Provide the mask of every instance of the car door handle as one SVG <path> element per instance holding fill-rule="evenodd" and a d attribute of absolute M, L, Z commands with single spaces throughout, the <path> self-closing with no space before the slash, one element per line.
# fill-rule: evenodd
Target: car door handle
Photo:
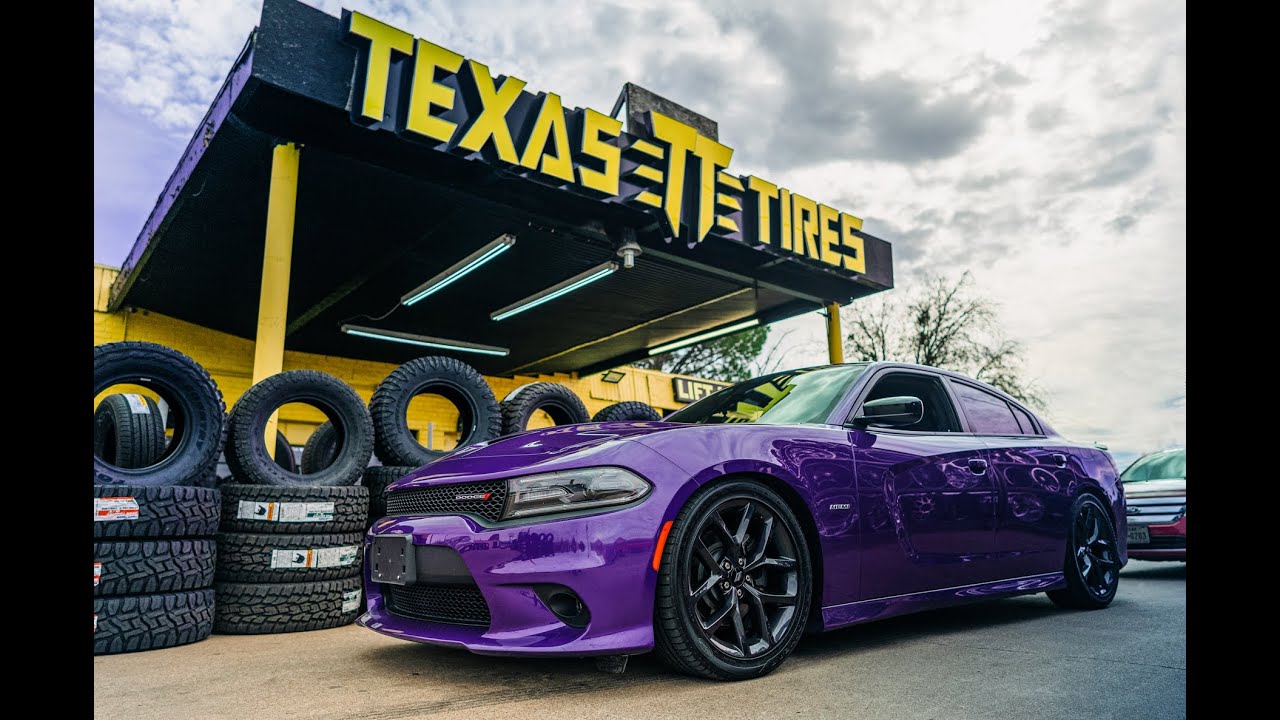
<path fill-rule="evenodd" d="M 1052 454 L 1052 458 L 1054 462 L 1057 466 L 1061 468 L 1067 466 L 1067 458 L 1064 454 L 1058 453 Z"/>
<path fill-rule="evenodd" d="M 988 465 L 987 461 L 982 459 L 974 458 L 968 460 L 968 466 L 972 473 L 976 475 L 981 475 L 985 473 Z"/>

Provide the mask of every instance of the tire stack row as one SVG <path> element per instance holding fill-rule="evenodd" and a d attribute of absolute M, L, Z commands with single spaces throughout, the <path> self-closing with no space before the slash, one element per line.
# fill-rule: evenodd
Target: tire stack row
<path fill-rule="evenodd" d="M 370 494 L 368 526 L 385 515 L 385 490 L 391 483 L 446 455 L 448 451 L 426 449 L 415 439 L 405 420 L 409 402 L 418 394 L 426 392 L 440 393 L 459 407 L 459 448 L 525 430 L 536 411 L 543 411 L 558 425 L 588 422 L 588 411 L 580 398 L 565 385 L 547 382 L 528 383 L 513 390 L 499 402 L 483 376 L 466 363 L 447 357 L 424 357 L 405 363 L 388 375 L 375 390 L 370 405 L 375 441 L 375 455 L 380 465 L 366 469 L 361 481 Z M 661 420 L 659 414 L 643 402 L 624 402 L 608 406 L 591 418 L 592 422 Z M 303 453 L 304 470 L 310 462 L 324 462 L 334 443 L 332 430 L 323 424 L 313 435 Z"/>
<path fill-rule="evenodd" d="M 157 649 L 195 642 L 210 636 L 215 611 L 214 573 L 221 504 L 218 490 L 201 486 L 211 477 L 224 434 L 224 402 L 216 385 L 206 371 L 182 353 L 150 343 L 124 342 L 94 347 L 95 396 L 118 384 L 142 385 L 171 400 L 164 409 L 151 398 L 135 393 L 107 395 L 95 409 L 94 460 L 94 655 Z M 183 432 L 170 443 L 166 438 L 166 415 L 183 417 Z"/>
<path fill-rule="evenodd" d="M 212 589 L 216 552 L 214 535 L 219 523 L 220 505 L 217 490 L 193 487 L 143 487 L 95 485 L 94 562 L 94 653 L 105 654 L 155 649 L 191 643 L 207 638 L 212 630 L 215 597 Z"/>
<path fill-rule="evenodd" d="M 361 573 L 363 532 L 368 514 L 368 491 L 362 486 L 308 486 L 294 487 L 236 484 L 222 485 L 222 522 L 218 538 L 217 586 L 218 600 L 216 632 L 228 634 L 263 634 L 317 630 L 350 624 L 358 616 L 362 605 Z"/>
<path fill-rule="evenodd" d="M 332 376 L 314 371 L 299 370 L 280 373 L 252 386 L 237 402 L 229 415 L 226 460 L 232 477 L 221 485 L 223 508 L 215 586 L 218 600 L 215 632 L 226 634 L 271 634 L 325 629 L 351 624 L 362 610 L 363 531 L 368 517 L 368 491 L 357 483 L 372 454 L 372 426 L 364 402 L 348 384 Z M 267 454 L 263 440 L 267 419 L 281 406 L 293 402 L 306 402 L 321 408 L 330 419 L 328 432 L 335 436 L 331 451 L 321 464 L 304 447 L 304 462 L 298 468 L 276 462 Z"/>
<path fill-rule="evenodd" d="M 588 421 L 583 401 L 564 385 L 540 382 L 520 386 L 499 402 L 483 377 L 467 363 L 447 357 L 422 357 L 399 366 L 377 387 L 367 408 L 349 384 L 322 372 L 300 370 L 283 372 L 251 386 L 227 416 L 221 394 L 208 373 L 186 355 L 152 343 L 123 342 L 95 347 L 95 395 L 116 384 L 141 384 L 159 393 L 183 420 L 183 433 L 167 442 L 164 415 L 154 401 L 141 395 L 109 395 L 95 412 L 95 539 L 95 597 L 95 650 L 101 652 L 145 649 L 202 640 L 210 631 L 237 634 L 290 632 L 335 627 L 353 622 L 362 608 L 362 532 L 385 513 L 385 487 L 448 452 L 423 448 L 408 427 L 406 415 L 411 398 L 426 391 L 443 395 L 459 408 L 459 447 L 523 431 L 536 410 L 546 411 L 557 425 Z M 282 406 L 294 402 L 313 404 L 331 418 L 314 432 L 296 465 L 291 455 L 273 459 L 263 440 L 268 419 Z M 643 403 L 617 403 L 596 414 L 592 421 L 659 420 L 657 413 Z M 204 523 L 143 522 L 149 507 L 172 514 L 193 513 L 205 518 Z M 276 433 L 275 453 L 292 453 L 281 433 Z M 217 477 L 220 451 L 231 477 Z"/>

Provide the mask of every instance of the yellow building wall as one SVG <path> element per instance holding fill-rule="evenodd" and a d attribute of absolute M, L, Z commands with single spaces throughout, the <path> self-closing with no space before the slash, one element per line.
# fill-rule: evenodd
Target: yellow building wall
<path fill-rule="evenodd" d="M 255 342 L 146 310 L 125 308 L 113 313 L 106 312 L 110 287 L 119 271 L 115 268 L 94 264 L 94 345 L 125 340 L 154 342 L 188 354 L 211 374 L 224 396 L 228 411 L 250 386 Z M 642 401 L 662 413 L 685 406 L 674 399 L 672 378 L 683 376 L 624 366 L 625 376 L 616 384 L 602 382 L 600 373 L 580 379 L 576 374 L 522 375 L 511 377 L 484 376 L 499 401 L 517 386 L 539 381 L 557 382 L 570 388 L 580 397 L 592 415 L 610 404 L 630 400 Z M 397 366 L 392 364 L 285 350 L 283 370 L 310 369 L 328 373 L 350 384 L 367 404 L 376 386 Z M 442 398 L 427 395 L 411 403 L 408 415 L 409 427 L 419 434 L 419 442 L 428 445 L 427 429 L 431 423 L 430 447 L 450 450 L 456 443 L 456 410 Z M 281 409 L 279 427 L 293 445 L 303 445 L 313 430 L 326 419 L 319 411 L 308 406 L 291 405 Z M 531 427 L 551 424 L 548 418 L 532 421 Z M 114 388 L 111 392 L 134 391 L 138 388 Z"/>

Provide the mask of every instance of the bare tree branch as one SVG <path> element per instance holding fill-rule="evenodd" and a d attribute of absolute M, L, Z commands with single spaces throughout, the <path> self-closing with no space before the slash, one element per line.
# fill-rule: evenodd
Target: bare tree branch
<path fill-rule="evenodd" d="M 904 306 L 876 297 L 857 301 L 847 309 L 847 324 L 850 330 L 846 340 L 846 354 L 855 361 L 896 360 L 949 369 L 967 374 L 1003 390 L 1028 405 L 1043 409 L 1045 402 L 1043 392 L 1032 382 L 1023 379 L 1024 347 L 1019 343 L 1005 339 L 1001 336 L 996 303 L 974 292 L 972 275 L 966 271 L 953 282 L 942 276 L 927 276 L 906 299 Z"/>

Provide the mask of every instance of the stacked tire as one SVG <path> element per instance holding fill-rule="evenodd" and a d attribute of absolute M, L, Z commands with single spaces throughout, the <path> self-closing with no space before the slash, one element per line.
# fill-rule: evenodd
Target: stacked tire
<path fill-rule="evenodd" d="M 362 602 L 361 574 L 363 533 L 368 517 L 368 490 L 362 486 L 310 486 L 294 487 L 228 484 L 222 486 L 223 519 L 218 538 L 217 588 L 218 600 L 216 632 L 230 634 L 282 633 L 339 627 L 355 621 Z"/>
<path fill-rule="evenodd" d="M 592 416 L 591 421 L 595 423 L 612 422 L 654 422 L 661 421 L 662 416 L 650 406 L 642 402 L 634 401 L 624 401 L 607 406 Z"/>
<path fill-rule="evenodd" d="M 94 347 L 94 397 L 117 385 L 140 385 L 158 394 L 165 402 L 164 408 L 150 397 L 134 393 L 107 395 L 95 409 L 94 469 L 94 655 L 159 649 L 207 639 L 213 626 L 215 594 L 212 588 L 216 558 L 215 536 L 220 520 L 221 502 L 217 490 L 198 486 L 212 474 L 224 433 L 222 394 L 206 371 L 186 355 L 153 343 L 121 342 Z M 165 434 L 170 413 L 182 418 L 181 429 L 170 442 Z"/>
<path fill-rule="evenodd" d="M 220 504 L 217 490 L 183 486 L 155 487 L 100 485 L 94 487 L 94 655 L 165 648 L 204 640 L 211 632 L 214 613 L 213 584 L 216 552 L 214 537 L 219 521 Z"/>
<path fill-rule="evenodd" d="M 569 388 L 561 384 L 548 382 L 536 382 L 519 386 L 511 391 L 500 404 L 502 435 L 508 435 L 525 431 L 535 412 L 541 411 L 551 418 L 554 425 L 562 425 L 589 422 L 589 413 L 581 399 Z"/>
<path fill-rule="evenodd" d="M 369 493 L 369 511 L 366 525 L 371 526 L 379 519 L 386 515 L 386 489 L 389 485 L 413 472 L 418 467 L 412 466 L 384 466 L 371 467 L 366 470 L 362 478 L 362 483 Z"/>
<path fill-rule="evenodd" d="M 366 468 L 361 481 L 368 490 L 370 499 L 367 527 L 385 515 L 385 489 L 393 482 L 446 455 L 447 451 L 426 448 L 419 443 L 407 423 L 408 404 L 419 394 L 432 393 L 443 397 L 454 405 L 458 412 L 458 448 L 493 439 L 502 434 L 502 418 L 501 407 L 485 379 L 473 367 L 457 359 L 440 356 L 428 356 L 412 360 L 396 368 L 375 389 L 370 404 L 375 440 L 375 454 L 381 465 Z M 327 446 L 318 440 L 313 452 L 318 455 Z M 313 439 L 320 435 L 319 429 Z"/>
<path fill-rule="evenodd" d="M 533 414 L 541 409 L 557 424 L 587 422 L 587 409 L 566 386 L 543 382 L 520 386 L 499 403 L 484 378 L 468 364 L 448 357 L 422 357 L 399 366 L 376 388 L 368 409 L 349 385 L 325 373 L 299 370 L 280 373 L 250 387 L 227 416 L 222 395 L 207 372 L 186 355 L 153 343 L 123 342 L 94 347 L 95 397 L 120 384 L 142 385 L 161 396 L 163 405 L 141 394 L 109 395 L 95 408 L 95 655 L 165 647 L 203 640 L 212 631 L 235 634 L 281 633 L 336 627 L 352 622 L 362 609 L 363 531 L 385 514 L 385 489 L 393 482 L 448 453 L 419 445 L 407 423 L 408 403 L 421 392 L 441 395 L 458 407 L 458 448 L 524 430 Z M 284 435 L 276 433 L 273 459 L 263 439 L 269 418 L 286 403 L 313 404 L 329 418 L 311 437 L 296 465 Z M 603 409 L 593 420 L 598 422 L 658 419 L 651 409 L 638 403 L 623 403 Z M 173 440 L 166 439 L 166 426 L 176 427 Z M 223 458 L 229 477 L 218 472 Z"/>
<path fill-rule="evenodd" d="M 372 424 L 363 401 L 349 385 L 335 377 L 316 371 L 299 370 L 280 373 L 253 386 L 238 400 L 230 414 L 225 456 L 231 478 L 221 485 L 222 513 L 214 588 L 218 599 L 214 631 L 227 634 L 266 634 L 318 630 L 351 624 L 362 610 L 363 532 L 368 523 L 369 492 L 358 482 L 372 455 Z M 301 468 L 278 462 L 269 455 L 264 440 L 265 423 L 282 405 L 299 401 L 318 407 L 328 418 L 330 441 L 320 459 L 305 449 Z"/>

